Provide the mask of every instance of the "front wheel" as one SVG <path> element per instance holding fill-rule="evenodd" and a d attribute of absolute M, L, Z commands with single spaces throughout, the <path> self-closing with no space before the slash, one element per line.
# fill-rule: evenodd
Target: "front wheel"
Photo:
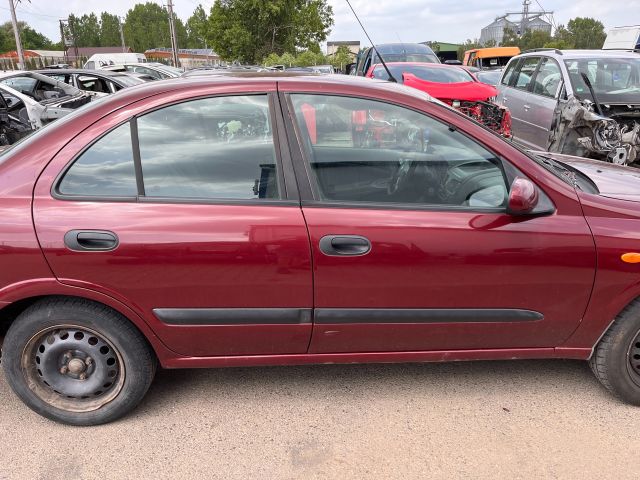
<path fill-rule="evenodd" d="M 16 394 L 34 411 L 52 420 L 71 425 L 96 425 L 113 421 L 129 412 L 142 400 L 152 381 L 156 366 L 156 359 L 144 337 L 127 319 L 103 305 L 79 299 L 56 298 L 40 301 L 28 308 L 14 321 L 5 338 L 3 352 L 3 364 L 8 382 Z"/>
<path fill-rule="evenodd" d="M 590 360 L 590 365 L 595 375 L 607 389 L 627 403 L 640 406 L 640 300 L 635 300 L 618 316 L 596 347 Z"/>

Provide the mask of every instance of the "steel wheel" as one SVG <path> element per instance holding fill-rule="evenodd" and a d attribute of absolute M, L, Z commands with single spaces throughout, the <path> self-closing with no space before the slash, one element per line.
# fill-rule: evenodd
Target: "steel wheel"
<path fill-rule="evenodd" d="M 125 378 L 125 369 L 121 354 L 112 344 L 96 332 L 85 327 L 70 325 L 62 325 L 44 329 L 31 338 L 22 352 L 21 367 L 30 389 L 43 401 L 53 407 L 72 412 L 90 412 L 101 408 L 116 398 L 122 389 Z"/>
<path fill-rule="evenodd" d="M 639 331 L 634 339 L 631 343 L 628 350 L 628 359 L 627 366 L 630 375 L 634 383 L 640 386 L 640 333 Z"/>

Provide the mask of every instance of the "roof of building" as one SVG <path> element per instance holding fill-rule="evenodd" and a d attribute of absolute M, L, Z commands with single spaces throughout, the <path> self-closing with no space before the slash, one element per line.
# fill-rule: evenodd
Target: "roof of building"
<path fill-rule="evenodd" d="M 347 45 L 345 46 L 352 45 L 360 45 L 360 41 L 328 41 L 326 46 L 338 46 Z"/>
<path fill-rule="evenodd" d="M 133 53 L 132 47 L 124 46 L 124 53 L 122 46 L 112 46 L 108 47 L 77 47 L 77 55 L 79 56 L 90 57 L 95 54 L 125 53 Z M 75 54 L 75 47 L 67 47 L 67 54 Z"/>

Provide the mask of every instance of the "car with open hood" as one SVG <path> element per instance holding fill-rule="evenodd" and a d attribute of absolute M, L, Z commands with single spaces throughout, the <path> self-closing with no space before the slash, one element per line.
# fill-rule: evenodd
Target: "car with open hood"
<path fill-rule="evenodd" d="M 4 378 L 29 408 L 51 419 L 73 425 L 94 425 L 115 420 L 133 409 L 144 397 L 157 369 L 371 362 L 411 362 L 543 358 L 587 359 L 604 386 L 628 403 L 640 406 L 640 204 L 631 192 L 640 190 L 640 176 L 631 168 L 525 151 L 420 90 L 389 82 L 345 76 L 248 73 L 234 76 L 207 75 L 148 83 L 93 102 L 0 153 L 0 332 Z"/>
<path fill-rule="evenodd" d="M 527 148 L 586 157 L 622 164 L 636 164 L 640 162 L 640 54 L 632 51 L 568 50 L 541 49 L 528 52 L 513 58 L 505 69 L 498 87 L 499 93 L 497 102 L 511 109 L 514 140 Z"/>

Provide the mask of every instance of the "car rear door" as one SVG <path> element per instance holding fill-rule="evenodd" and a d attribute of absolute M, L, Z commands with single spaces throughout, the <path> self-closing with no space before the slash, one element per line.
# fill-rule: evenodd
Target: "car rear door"
<path fill-rule="evenodd" d="M 183 98 L 185 93 L 173 92 L 104 118 L 71 141 L 48 166 L 36 185 L 33 211 L 37 235 L 46 257 L 57 278 L 63 283 L 102 292 L 126 304 L 147 321 L 157 335 L 170 348 L 181 355 L 198 356 L 300 353 L 306 352 L 311 334 L 312 278 L 308 236 L 292 175 L 286 142 L 281 141 L 276 125 L 282 122 L 274 103 L 275 84 L 259 84 L 247 94 L 242 86 L 208 86 L 192 94 L 200 98 Z"/>
<path fill-rule="evenodd" d="M 309 231 L 313 256 L 315 307 L 311 353 L 523 348 L 558 346 L 576 328 L 586 307 L 595 274 L 595 248 L 572 187 L 554 178 L 555 192 L 543 201 L 556 202 L 556 213 L 528 218 L 509 216 L 505 209 L 508 181 L 524 174 L 456 126 L 426 115 L 409 108 L 347 94 L 297 93 L 294 83 L 279 86 L 286 94 L 293 124 L 288 135 L 299 143 L 294 155 L 298 179 L 309 178 L 309 184 L 300 183 L 303 210 Z M 477 134 L 485 132 L 456 117 Z"/>

